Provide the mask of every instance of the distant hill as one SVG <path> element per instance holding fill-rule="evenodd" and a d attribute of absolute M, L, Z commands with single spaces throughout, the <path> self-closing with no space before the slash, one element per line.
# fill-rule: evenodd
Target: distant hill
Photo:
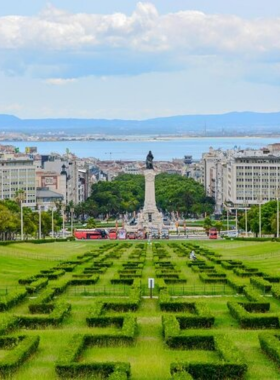
<path fill-rule="evenodd" d="M 117 135 L 164 134 L 180 134 L 189 133 L 201 135 L 208 134 L 253 134 L 280 133 L 280 112 L 270 113 L 240 112 L 232 112 L 232 113 L 209 115 L 187 115 L 157 118 L 145 120 L 126 120 L 116 119 L 112 120 L 102 119 L 21 119 L 11 115 L 0 115 L 0 131 L 11 132 L 33 133 L 62 132 L 70 134 L 102 134 Z"/>

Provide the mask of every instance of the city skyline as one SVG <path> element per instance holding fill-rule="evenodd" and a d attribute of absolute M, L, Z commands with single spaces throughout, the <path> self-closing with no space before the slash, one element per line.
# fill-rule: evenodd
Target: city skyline
<path fill-rule="evenodd" d="M 276 1 L 269 0 L 264 11 L 260 2 L 247 1 L 245 5 L 239 1 L 229 5 L 217 0 L 209 4 L 205 1 L 156 1 L 144 2 L 128 1 L 81 2 L 49 1 L 24 1 L 19 4 L 14 0 L 0 7 L 0 84 L 5 90 L 0 93 L 0 113 L 13 114 L 23 118 L 66 117 L 143 119 L 184 114 L 210 114 L 237 111 L 279 112 L 280 84 L 280 30 L 279 26 L 280 6 Z"/>

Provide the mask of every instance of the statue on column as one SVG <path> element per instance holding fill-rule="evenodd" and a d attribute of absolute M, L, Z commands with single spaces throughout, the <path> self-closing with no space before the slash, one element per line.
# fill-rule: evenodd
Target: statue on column
<path fill-rule="evenodd" d="M 153 161 L 154 157 L 151 151 L 150 150 L 146 158 L 146 169 L 154 169 L 153 165 Z"/>

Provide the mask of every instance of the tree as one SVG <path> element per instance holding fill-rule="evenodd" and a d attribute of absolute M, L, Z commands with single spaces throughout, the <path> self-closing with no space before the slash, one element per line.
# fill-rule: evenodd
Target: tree
<path fill-rule="evenodd" d="M 89 218 L 87 221 L 87 226 L 85 226 L 89 229 L 95 228 L 96 226 L 96 222 L 94 218 Z"/>
<path fill-rule="evenodd" d="M 209 231 L 212 226 L 212 220 L 208 217 L 207 216 L 204 220 L 203 226 L 205 230 L 207 235 L 209 235 Z"/>
<path fill-rule="evenodd" d="M 221 221 L 217 221 L 214 223 L 214 227 L 216 228 L 219 233 L 220 233 L 223 228 L 223 223 Z"/>
<path fill-rule="evenodd" d="M 112 216 L 117 216 L 121 214 L 136 212 L 140 210 L 144 205 L 145 181 L 143 175 L 134 175 L 122 174 L 111 182 L 100 182 L 92 186 L 92 192 L 90 198 L 83 204 L 77 208 L 77 214 L 82 215 L 89 215 L 96 216 L 102 214 Z M 214 200 L 206 196 L 203 186 L 192 179 L 187 178 L 177 174 L 169 174 L 163 173 L 156 176 L 155 188 L 157 205 L 159 209 L 165 213 L 174 210 L 181 214 L 182 217 L 190 215 L 193 216 L 200 215 L 206 212 L 211 213 L 213 210 Z"/>

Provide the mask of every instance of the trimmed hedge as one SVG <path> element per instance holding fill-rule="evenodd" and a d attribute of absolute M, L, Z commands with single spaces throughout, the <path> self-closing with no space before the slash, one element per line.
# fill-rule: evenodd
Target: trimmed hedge
<path fill-rule="evenodd" d="M 245 285 L 243 281 L 230 276 L 227 276 L 227 284 L 230 286 L 240 294 L 243 293 L 243 288 L 244 290 Z"/>
<path fill-rule="evenodd" d="M 8 332 L 16 327 L 17 327 L 18 321 L 19 320 L 15 317 L 11 315 L 7 314 L 4 314 L 0 315 L 0 335 L 6 334 Z"/>
<path fill-rule="evenodd" d="M 209 328 L 213 326 L 214 322 L 214 318 L 208 309 L 206 305 L 198 302 L 180 302 L 176 301 L 172 302 L 162 301 L 160 304 L 161 310 L 167 311 L 178 312 L 188 312 L 188 315 L 173 316 L 179 324 L 179 329 L 196 328 Z"/>
<path fill-rule="evenodd" d="M 265 292 L 267 292 L 271 290 L 272 286 L 272 284 L 268 281 L 261 277 L 251 277 L 250 279 L 250 283 L 256 287 L 260 289 Z"/>
<path fill-rule="evenodd" d="M 113 363 L 112 362 L 96 363 L 98 362 L 90 363 L 84 363 L 76 362 L 84 349 L 91 344 L 91 340 L 94 339 L 94 335 L 86 334 L 75 334 L 58 360 L 55 368 L 57 375 L 63 378 L 80 378 L 81 376 L 98 377 L 114 380 L 120 380 L 127 379 L 130 375 L 130 364 L 128 363 L 117 362 Z"/>
<path fill-rule="evenodd" d="M 280 327 L 279 323 L 279 319 L 277 315 L 272 314 L 268 315 L 260 314 L 261 313 L 251 314 L 249 311 L 253 312 L 258 311 L 266 312 L 269 308 L 269 303 L 248 303 L 232 302 L 228 302 L 227 305 L 232 316 L 237 319 L 241 327 L 245 329 L 259 329 L 276 328 Z"/>
<path fill-rule="evenodd" d="M 279 365 L 280 365 L 280 335 L 273 334 L 269 333 L 262 333 L 258 336 L 259 338 L 260 346 L 265 353 Z"/>
<path fill-rule="evenodd" d="M 276 284 L 278 285 L 273 285 L 271 289 L 271 294 L 272 292 L 273 297 L 279 300 L 280 300 L 280 285 Z"/>
<path fill-rule="evenodd" d="M 248 285 L 243 288 L 243 292 L 249 301 L 254 302 L 262 302 L 263 300 L 263 299 L 260 295 L 255 289 L 253 286 Z"/>
<path fill-rule="evenodd" d="M 194 336 L 188 335 L 190 346 L 185 346 L 185 349 L 192 349 L 197 346 L 194 344 L 198 341 L 200 347 L 205 346 L 207 350 L 209 349 L 217 352 L 221 359 L 221 363 L 188 362 L 184 363 L 171 363 L 171 373 L 174 374 L 183 370 L 191 374 L 194 379 L 205 380 L 215 380 L 242 379 L 247 371 L 247 366 L 242 356 L 235 346 L 230 343 L 227 337 L 222 335 L 208 336 Z M 202 342 L 204 337 L 204 343 Z"/>
<path fill-rule="evenodd" d="M 21 302 L 27 295 L 27 291 L 24 287 L 23 289 L 17 289 L 8 293 L 6 296 L 1 296 L 0 299 L 0 311 L 5 311 Z"/>
<path fill-rule="evenodd" d="M 45 315 L 17 315 L 19 326 L 27 328 L 31 328 L 31 329 L 50 325 L 57 326 L 62 323 L 63 319 L 68 315 L 71 309 L 71 305 L 67 303 L 60 302 L 55 304 L 45 304 L 44 308 L 45 308 Z"/>
<path fill-rule="evenodd" d="M 27 292 L 30 294 L 34 293 L 47 286 L 48 284 L 48 278 L 41 278 L 34 281 L 32 282 L 28 285 L 26 287 Z"/>
<path fill-rule="evenodd" d="M 53 300 L 53 299 L 55 295 L 55 289 L 51 289 L 49 288 L 42 292 L 34 301 L 33 299 L 29 305 L 29 310 L 32 314 L 37 313 L 37 314 L 44 313 L 49 313 L 50 308 L 49 307 L 48 303 Z"/>
<path fill-rule="evenodd" d="M 220 277 L 220 274 L 213 274 L 213 276 L 207 273 L 200 273 L 199 277 L 202 282 L 207 283 L 227 283 L 227 278 L 225 276 L 227 275 L 222 274 L 222 277 Z"/>
<path fill-rule="evenodd" d="M 171 380 L 193 380 L 193 377 L 187 372 L 182 371 L 180 372 L 175 372 L 172 377 Z"/>
<path fill-rule="evenodd" d="M 99 279 L 99 276 L 97 275 L 93 275 L 89 277 L 83 277 L 83 275 L 79 275 L 79 277 L 75 277 L 73 276 L 71 280 L 68 281 L 68 285 L 91 285 L 96 284 Z"/>
<path fill-rule="evenodd" d="M 13 347 L 13 349 L 9 350 L 7 355 L 0 361 L 0 375 L 4 377 L 10 377 L 14 371 L 36 351 L 39 345 L 40 340 L 39 336 L 19 336 L 17 337 L 0 337 L 0 347 L 7 345 L 7 343 Z"/>
<path fill-rule="evenodd" d="M 65 270 L 61 269 L 56 270 L 54 269 L 52 270 L 41 270 L 41 273 L 36 276 L 39 278 L 40 278 L 44 277 L 49 279 L 50 280 L 55 280 L 59 278 L 59 277 L 64 275 L 65 274 Z"/>
<path fill-rule="evenodd" d="M 122 330 L 109 334 L 102 334 L 90 335 L 87 339 L 88 344 L 93 345 L 104 346 L 121 345 L 126 344 L 124 345 L 129 345 L 133 344 L 135 338 L 137 327 L 136 318 L 130 315 L 127 315 L 123 317 L 108 317 L 106 325 L 105 317 L 95 318 L 90 317 L 86 319 L 89 326 L 106 326 L 113 324 L 119 324 Z"/>

